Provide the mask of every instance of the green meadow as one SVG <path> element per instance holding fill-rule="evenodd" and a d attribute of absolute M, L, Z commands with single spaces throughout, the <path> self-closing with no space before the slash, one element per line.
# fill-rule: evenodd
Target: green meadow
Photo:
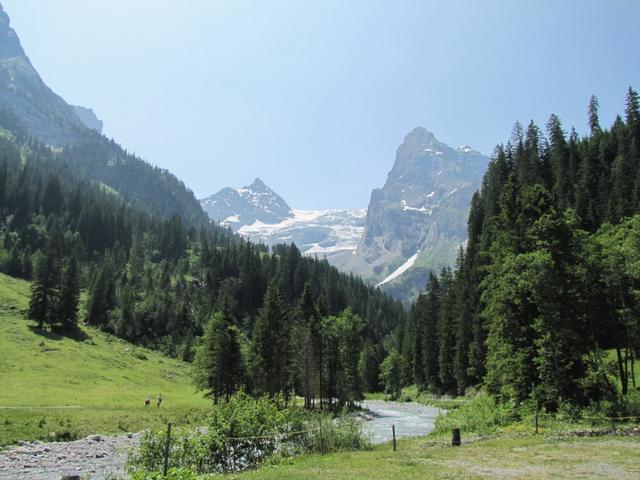
<path fill-rule="evenodd" d="M 30 291 L 29 283 L 0 274 L 0 445 L 14 443 L 19 440 L 47 439 L 68 440 L 96 433 L 103 434 L 133 432 L 171 422 L 182 425 L 194 425 L 200 422 L 210 402 L 193 388 L 188 364 L 130 344 L 92 328 L 81 327 L 80 339 L 69 338 L 47 330 L 41 332 L 25 317 Z M 160 409 L 155 406 L 156 397 L 160 393 L 163 399 Z M 145 408 L 144 401 L 147 396 L 151 396 L 151 407 Z"/>

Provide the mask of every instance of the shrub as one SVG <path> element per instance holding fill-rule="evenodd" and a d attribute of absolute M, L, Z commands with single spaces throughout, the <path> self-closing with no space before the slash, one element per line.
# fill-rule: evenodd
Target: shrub
<path fill-rule="evenodd" d="M 484 435 L 495 432 L 500 426 L 505 425 L 515 418 L 513 407 L 507 404 L 499 404 L 490 396 L 486 394 L 482 394 L 473 399 L 468 402 L 463 404 L 455 410 L 451 411 L 444 415 L 440 415 L 436 418 L 435 429 L 436 433 L 448 433 L 452 428 L 457 427 L 466 432 Z"/>
<path fill-rule="evenodd" d="M 264 397 L 255 399 L 242 393 L 232 396 L 229 401 L 215 405 L 205 428 L 191 431 L 178 429 L 172 434 L 169 465 L 176 468 L 185 468 L 198 474 L 240 471 L 259 464 L 273 456 L 289 456 L 318 451 L 355 450 L 369 447 L 369 441 L 363 434 L 361 421 L 345 414 L 335 419 L 325 416 L 314 416 L 286 403 L 282 397 L 271 399 Z M 139 448 L 130 454 L 127 467 L 133 478 L 146 472 L 159 471 L 163 465 L 165 441 L 165 431 L 147 431 L 143 437 Z"/>

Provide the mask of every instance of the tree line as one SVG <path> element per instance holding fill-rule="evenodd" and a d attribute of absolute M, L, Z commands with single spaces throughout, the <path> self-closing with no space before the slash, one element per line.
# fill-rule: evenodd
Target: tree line
<path fill-rule="evenodd" d="M 509 142 L 497 146 L 479 191 L 472 198 L 468 224 L 468 244 L 460 252 L 454 272 L 447 269 L 431 276 L 425 292 L 417 298 L 384 367 L 402 372 L 400 385 L 390 385 L 392 392 L 404 384 L 417 384 L 436 393 L 463 394 L 467 388 L 483 384 L 497 399 L 519 403 L 529 401 L 553 411 L 565 402 L 581 406 L 627 393 L 634 384 L 633 365 L 640 348 L 639 273 L 640 213 L 640 111 L 637 91 L 628 89 L 624 119 L 619 115 L 609 130 L 600 126 L 597 98 L 592 97 L 588 107 L 589 135 L 580 138 L 573 128 L 567 135 L 558 117 L 552 114 L 544 132 L 532 122 L 525 129 L 517 123 Z M 606 358 L 606 349 L 615 350 L 615 368 Z"/>

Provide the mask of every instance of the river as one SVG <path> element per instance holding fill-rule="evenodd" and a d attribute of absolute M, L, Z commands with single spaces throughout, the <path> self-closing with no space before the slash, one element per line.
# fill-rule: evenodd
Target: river
<path fill-rule="evenodd" d="M 364 428 L 371 436 L 372 443 L 377 444 L 387 442 L 392 439 L 392 425 L 395 425 L 397 439 L 425 435 L 434 430 L 436 417 L 444 410 L 411 402 L 403 403 L 378 400 L 365 400 L 360 403 L 361 407 L 371 411 L 375 416 L 372 420 L 365 422 Z"/>

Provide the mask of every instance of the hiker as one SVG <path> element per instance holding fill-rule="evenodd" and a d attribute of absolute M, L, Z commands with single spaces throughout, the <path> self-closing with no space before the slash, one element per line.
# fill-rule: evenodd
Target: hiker
<path fill-rule="evenodd" d="M 151 397 L 147 396 L 144 402 L 145 406 L 145 408 L 150 406 L 150 398 Z"/>
<path fill-rule="evenodd" d="M 162 401 L 162 398 L 160 394 L 158 394 L 157 399 L 157 407 L 159 408 Z"/>

